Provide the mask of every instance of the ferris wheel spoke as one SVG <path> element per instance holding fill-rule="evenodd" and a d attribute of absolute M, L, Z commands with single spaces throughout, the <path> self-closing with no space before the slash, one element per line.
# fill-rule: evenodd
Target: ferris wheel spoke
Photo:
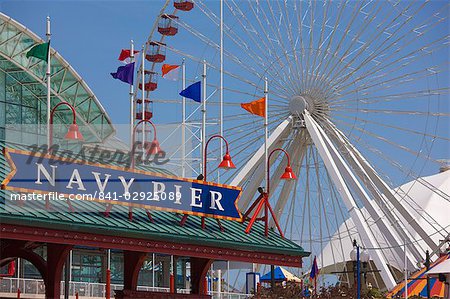
<path fill-rule="evenodd" d="M 410 201 L 403 201 L 406 205 L 410 207 L 412 211 L 421 210 L 423 212 L 420 214 L 415 216 L 419 218 L 423 218 L 436 232 L 444 232 L 448 233 L 446 228 L 444 227 L 437 221 L 426 211 L 423 211 L 421 205 L 416 202 L 413 198 L 409 196 L 407 190 L 402 190 L 402 187 L 398 187 L 395 193 L 398 196 L 400 196 L 399 190 L 403 193 L 402 198 L 407 197 Z M 425 187 L 430 188 L 429 183 L 428 183 L 422 179 L 418 179 L 417 181 L 425 186 Z M 386 202 L 386 207 L 390 207 L 389 208 L 391 212 L 395 209 L 391 204 Z M 371 151 L 373 150 L 369 145 L 365 144 L 363 145 Z M 397 222 L 398 221 L 402 222 L 403 227 L 406 227 L 406 223 L 403 223 L 402 220 L 397 218 Z M 439 189 L 433 186 L 431 191 L 435 190 L 439 191 Z M 386 156 L 384 156 L 383 159 L 391 160 Z M 447 201 L 450 201 L 448 194 L 447 196 Z M 409 239 L 414 240 L 412 236 Z M 361 144 L 361 140 L 357 140 Z M 410 172 L 406 174 L 410 176 Z M 444 233 L 443 237 L 446 234 Z"/>
<path fill-rule="evenodd" d="M 332 26 L 331 32 L 329 37 L 328 40 L 327 46 L 326 46 L 324 51 L 325 55 L 329 55 L 327 54 L 330 53 L 336 53 L 335 51 L 331 49 L 331 47 L 339 27 L 341 23 L 342 16 L 347 6 L 348 1 L 344 1 L 340 3 L 340 8 L 335 21 L 334 26 Z M 326 60 L 326 64 L 325 65 L 322 69 L 322 73 L 325 73 L 329 66 L 332 61 L 331 59 L 325 59 L 326 56 L 323 57 L 325 58 L 321 61 Z M 319 80 L 319 84 L 320 86 L 320 82 Z"/>
<path fill-rule="evenodd" d="M 364 104 L 380 104 L 388 102 L 401 101 L 408 101 L 416 98 L 421 99 L 422 97 L 433 96 L 438 96 L 448 94 L 450 93 L 450 88 L 444 87 L 445 88 L 427 89 L 423 89 L 414 91 L 410 91 L 397 93 L 393 93 L 385 95 L 378 95 L 359 97 L 357 100 Z M 353 102 L 357 99 L 353 98 L 346 98 L 341 100 L 335 100 L 332 102 L 332 106 L 339 107 L 343 104 Z M 435 100 L 439 101 L 439 98 L 435 99 Z"/>
<path fill-rule="evenodd" d="M 437 112 L 430 112 L 416 111 L 398 110 L 376 109 L 360 109 L 360 110 L 349 108 L 342 108 L 338 109 L 331 109 L 329 110 L 337 111 L 341 111 L 357 113 L 371 113 L 384 114 L 405 115 L 427 116 L 445 117 L 449 117 L 450 115 L 449 113 Z"/>
<path fill-rule="evenodd" d="M 379 126 L 393 129 L 404 132 L 411 133 L 416 135 L 423 136 L 427 137 L 431 139 L 438 139 L 446 141 L 450 141 L 450 138 L 442 136 L 429 134 L 425 132 L 421 132 L 402 127 L 397 126 L 388 124 L 385 122 L 379 122 L 371 120 L 361 118 L 354 116 L 342 115 L 342 114 L 339 116 L 350 120 L 354 120 L 359 121 L 364 123 L 373 124 Z"/>
<path fill-rule="evenodd" d="M 417 49 L 410 53 L 410 55 L 406 55 L 398 58 L 394 61 L 388 64 L 380 64 L 368 70 L 358 77 L 342 86 L 337 86 L 336 83 L 334 87 L 339 92 L 346 89 L 350 86 L 353 86 L 359 82 L 363 82 L 367 77 L 371 76 L 377 79 L 384 79 L 387 73 L 394 73 L 406 68 L 410 65 L 413 65 L 416 61 L 420 61 L 423 57 L 428 56 L 432 53 L 433 50 L 437 51 L 440 47 L 445 47 L 445 44 L 438 44 L 447 38 L 441 38 L 441 39 L 434 41 L 426 46 L 431 51 L 425 52 L 421 49 Z M 440 66 L 436 66 L 428 67 L 422 70 L 417 70 L 414 72 L 410 71 L 394 78 L 387 78 L 388 82 L 400 79 L 411 75 L 422 74 L 422 77 L 432 76 L 437 74 Z M 367 89 L 367 82 L 360 87 L 365 87 L 361 89 L 356 88 L 340 95 L 342 96 L 353 93 L 356 91 Z M 384 84 L 384 80 L 376 84 L 368 85 L 371 87 L 379 86 Z M 373 76 L 381 71 L 385 71 L 379 75 Z M 442 64 L 442 67 L 446 68 L 446 64 Z M 437 46 L 436 50 L 431 48 Z M 414 79 L 416 80 L 420 79 L 420 77 Z M 392 67 L 396 67 L 395 69 L 391 69 Z M 408 58 L 407 62 L 404 61 Z"/>
<path fill-rule="evenodd" d="M 247 32 L 247 36 L 253 41 L 253 44 L 257 46 L 261 52 L 263 56 L 263 58 L 252 50 L 245 41 L 240 38 L 231 28 L 225 25 L 225 35 L 229 37 L 233 42 L 236 45 L 241 48 L 243 53 L 247 53 L 247 58 L 249 58 L 265 70 L 269 67 L 265 64 L 270 61 L 268 56 L 264 54 L 265 50 L 261 48 L 259 41 L 255 40 L 253 34 L 249 34 L 249 32 L 244 25 L 243 27 L 239 17 L 238 21 L 239 20 L 244 31 Z M 202 4 L 203 11 L 217 26 L 219 18 L 209 9 L 206 13 L 207 8 Z M 276 77 L 280 75 L 278 70 L 272 77 Z M 261 78 L 264 74 L 257 74 Z M 278 85 L 279 88 L 284 85 Z M 238 58 L 240 63 L 242 60 Z M 234 10 L 231 11 L 234 13 Z"/>
<path fill-rule="evenodd" d="M 363 6 L 364 2 L 360 1 L 358 1 L 359 6 L 355 5 L 352 12 L 350 21 L 348 22 L 338 43 L 334 49 L 333 48 L 332 53 L 338 53 L 341 51 L 341 47 L 343 46 L 344 41 L 347 37 L 349 35 L 350 29 L 356 18 L 361 7 Z M 338 61 L 335 61 L 335 63 L 330 65 L 331 69 L 327 70 L 328 69 L 324 69 L 323 72 L 327 78 L 332 78 L 331 74 L 332 74 L 334 70 L 338 65 Z M 313 24 L 315 23 L 310 23 Z"/>
<path fill-rule="evenodd" d="M 250 5 L 250 9 L 258 24 L 263 36 L 270 46 L 270 51 L 272 54 L 268 56 L 276 57 L 276 61 L 279 65 L 279 69 L 284 70 L 285 74 L 289 69 L 289 65 L 286 65 L 281 57 L 284 53 L 283 39 L 277 39 L 271 37 L 276 36 L 275 29 L 279 30 L 278 26 L 274 24 L 271 24 L 270 20 L 265 12 L 264 8 L 260 6 L 261 2 L 252 3 L 256 5 L 258 10 L 256 13 L 254 5 L 252 5 L 250 0 L 247 0 Z M 289 78 L 285 81 L 289 89 L 288 93 L 291 94 L 295 91 L 295 83 Z M 269 28 L 275 34 L 269 34 L 266 28 Z M 266 5 L 270 6 L 270 2 L 265 2 Z M 270 66 L 273 68 L 273 62 Z M 262 18 L 260 18 L 260 13 L 261 15 Z M 280 52 L 280 47 L 282 48 Z M 260 19 L 264 18 L 264 20 Z"/>
<path fill-rule="evenodd" d="M 390 50 L 390 55 L 385 56 L 380 64 L 381 65 L 391 65 L 389 59 L 394 56 L 398 52 L 407 48 L 412 43 L 417 40 L 423 36 L 423 34 L 417 34 L 415 31 L 418 26 L 410 30 L 406 33 L 402 35 L 387 45 L 384 44 L 391 40 L 390 39 L 394 38 L 396 33 L 400 31 L 412 18 L 408 18 L 410 19 L 406 21 L 400 26 L 386 39 L 362 62 L 351 72 L 345 77 L 347 78 L 351 76 L 358 70 L 372 61 L 374 61 L 376 56 L 377 58 Z M 434 27 L 445 20 L 445 18 L 441 19 L 438 19 L 434 25 L 429 27 L 424 33 L 429 32 Z M 418 10 L 414 12 L 414 15 L 418 14 L 425 7 L 426 3 L 424 3 Z M 402 40 L 408 37 L 408 32 L 414 36 L 409 40 Z M 402 44 L 395 51 L 391 51 L 391 48 L 395 47 L 399 44 Z M 425 47 L 421 47 L 415 51 L 421 51 Z M 426 25 L 426 22 L 421 23 Z M 433 44 L 434 42 L 429 43 Z"/>
<path fill-rule="evenodd" d="M 351 136 L 352 141 L 368 150 L 373 153 L 379 157 L 384 161 L 388 163 L 403 174 L 407 176 L 409 180 L 414 180 L 421 184 L 432 192 L 437 194 L 444 199 L 450 202 L 450 195 L 443 193 L 436 187 L 432 185 L 421 177 L 411 169 L 407 170 L 403 165 L 392 159 L 387 155 L 385 155 L 374 147 L 358 138 Z M 375 168 L 376 172 L 380 175 L 386 180 L 390 181 L 389 176 L 379 170 Z"/>
<path fill-rule="evenodd" d="M 306 83 L 305 82 L 306 89 L 311 89 L 312 86 L 313 88 L 313 83 L 317 83 L 317 76 L 321 65 L 324 60 L 325 60 L 323 55 L 322 57 L 322 53 L 326 53 L 328 51 L 321 51 L 322 47 L 325 42 L 324 38 L 327 26 L 328 18 L 329 7 L 331 6 L 331 1 L 328 1 L 328 6 L 325 1 L 324 4 L 325 6 L 326 4 L 326 8 L 322 17 L 322 20 L 319 39 L 315 48 L 318 54 L 314 55 L 314 59 L 311 70 L 311 78 L 314 74 L 315 78 L 310 80 L 310 84 Z M 326 39 L 331 36 L 331 33 L 325 38 Z M 298 92 L 300 95 L 302 91 L 298 90 Z M 316 64 L 316 61 L 318 61 L 318 64 Z"/>
<path fill-rule="evenodd" d="M 253 146 L 255 141 L 261 140 L 261 139 L 260 135 L 256 134 L 257 131 L 261 131 L 263 128 L 263 126 L 259 127 L 261 128 L 257 128 L 257 127 L 252 130 L 246 130 L 243 132 L 247 132 L 243 135 L 240 135 L 237 133 L 231 135 L 238 135 L 233 138 L 234 139 L 229 139 L 229 143 L 233 145 L 233 151 L 235 156 L 239 156 L 241 152 L 242 152 Z M 234 145 L 237 141 L 242 140 L 246 140 L 245 138 L 250 136 L 254 136 L 249 142 L 241 143 L 236 146 Z M 277 119 L 275 119 L 270 121 L 269 124 L 270 125 L 278 124 L 279 123 L 281 119 L 285 119 L 285 117 L 281 117 Z M 221 150 L 216 148 L 211 151 L 212 153 L 216 153 L 220 151 Z M 245 159 L 249 157 L 247 157 L 242 158 Z"/>
<path fill-rule="evenodd" d="M 285 23 L 284 31 L 287 32 L 288 40 L 290 40 L 289 32 L 292 29 L 286 26 L 286 20 L 288 17 L 288 15 L 282 13 L 280 5 L 278 1 L 275 1 L 280 9 L 279 11 L 279 20 L 277 20 L 273 9 L 271 5 L 272 1 L 267 1 L 266 3 L 269 9 L 270 13 L 271 21 L 274 26 L 269 26 L 275 34 L 274 34 L 278 39 L 281 48 L 279 57 L 284 56 L 288 69 L 288 77 L 290 82 L 291 90 L 290 88 L 291 94 L 295 93 L 298 80 L 298 73 L 295 68 L 296 64 L 295 62 L 292 62 L 290 56 L 293 56 L 293 50 L 295 53 L 295 49 L 292 49 L 292 47 L 288 47 L 284 42 L 285 39 L 283 37 L 286 33 L 282 34 L 280 30 L 283 28 L 281 23 Z M 270 22 L 269 17 L 265 14 L 264 14 L 268 22 Z M 274 28 L 278 29 L 275 32 Z"/>
<path fill-rule="evenodd" d="M 232 8 L 229 3 L 230 1 L 227 1 L 227 6 L 232 14 L 236 16 L 236 18 L 241 26 L 240 29 L 243 32 L 245 32 L 247 37 L 253 42 L 252 44 L 256 45 L 260 51 L 262 57 L 263 63 L 261 66 L 264 73 L 267 73 L 267 69 L 271 66 L 265 63 L 270 63 L 271 59 L 270 60 L 271 55 L 266 55 L 267 49 L 270 49 L 271 45 L 266 43 L 266 39 L 260 35 L 258 31 L 254 28 L 252 24 L 248 19 L 246 15 L 241 11 L 240 6 L 233 1 L 231 1 L 234 5 Z M 247 52 L 244 48 L 244 53 Z M 244 25 L 243 19 L 246 23 Z M 236 15 L 237 12 L 240 15 Z M 277 87 L 282 87 L 281 85 Z"/>
<path fill-rule="evenodd" d="M 370 136 L 374 138 L 406 152 L 414 156 L 415 157 L 419 157 L 425 160 L 438 164 L 440 164 L 440 162 L 439 161 L 435 159 L 430 157 L 430 155 L 425 155 L 420 152 L 415 151 L 406 146 L 399 144 L 391 140 L 390 139 L 374 133 L 374 132 L 359 127 L 355 127 L 348 123 L 343 121 L 337 120 L 334 121 L 341 123 L 344 126 L 352 128 L 366 135 L 366 136 Z"/>
<path fill-rule="evenodd" d="M 381 2 L 378 8 L 374 4 L 372 10 L 367 14 L 371 17 L 364 17 L 364 26 L 361 26 L 358 33 L 355 34 L 350 43 L 346 48 L 345 52 L 338 58 L 334 59 L 334 63 L 330 66 L 332 70 L 337 69 L 334 73 L 339 74 L 344 71 L 348 67 L 350 67 L 352 62 L 358 57 L 358 53 L 361 53 L 362 49 L 367 49 L 371 44 L 361 40 L 362 36 L 366 31 L 372 24 L 380 12 L 382 8 Z M 330 77 L 323 76 L 320 80 L 320 86 L 324 86 L 328 82 L 333 82 L 334 80 L 333 72 L 330 70 Z M 344 66 L 337 68 L 339 63 L 340 66 L 349 56 L 353 56 L 353 59 Z M 322 79 L 327 77 L 327 82 Z M 360 12 L 366 5 L 361 7 Z M 359 44 L 359 46 L 355 45 Z M 384 17 L 387 18 L 387 16 Z"/>
<path fill-rule="evenodd" d="M 372 44 L 376 42 L 385 31 L 388 28 L 406 11 L 407 11 L 412 4 L 412 3 L 396 16 L 390 20 L 390 22 L 386 24 L 390 17 L 394 11 L 392 10 L 387 13 L 381 21 L 380 24 L 384 24 L 383 28 L 375 32 L 366 42 L 361 42 L 364 44 L 353 57 L 347 63 L 343 65 L 334 72 L 329 72 L 326 77 L 330 77 L 329 81 L 334 81 L 336 75 L 350 67 L 360 54 L 369 49 L 372 45 Z M 340 61 L 335 61 L 331 70 L 335 70 L 339 62 Z M 353 67 L 351 74 L 355 73 L 358 69 L 362 67 L 360 64 L 360 67 Z M 366 59 L 370 61 L 372 60 Z"/>
<path fill-rule="evenodd" d="M 300 26 L 294 23 L 293 23 L 291 18 L 290 17 L 291 9 L 288 9 L 287 5 L 287 1 L 284 1 L 283 3 L 284 15 L 283 13 L 284 17 L 283 19 L 285 26 L 285 30 L 287 33 L 290 46 L 290 52 L 291 54 L 294 58 L 295 63 L 294 64 L 294 72 L 295 78 L 297 82 L 301 82 L 301 74 L 302 70 L 300 61 L 297 54 L 297 50 L 293 34 L 294 34 L 293 29 L 294 31 L 295 26 Z M 300 91 L 298 87 L 294 90 L 295 95 L 296 94 L 300 94 Z M 280 12 L 282 11 L 279 0 L 277 3 L 280 8 Z"/>

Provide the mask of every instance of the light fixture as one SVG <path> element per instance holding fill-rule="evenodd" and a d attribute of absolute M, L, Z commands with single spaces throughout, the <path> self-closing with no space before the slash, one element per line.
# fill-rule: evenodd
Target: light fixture
<path fill-rule="evenodd" d="M 297 178 L 290 165 L 288 165 L 285 169 L 285 171 L 281 177 L 281 179 L 288 180 L 295 180 Z"/>
<path fill-rule="evenodd" d="M 231 169 L 236 168 L 233 162 L 232 163 L 231 157 L 228 152 L 224 155 L 222 162 L 219 164 L 218 168 L 229 169 Z"/>
<path fill-rule="evenodd" d="M 75 123 L 74 123 L 69 126 L 69 129 L 66 135 L 65 134 L 65 139 L 70 140 L 84 140 L 82 135 L 77 124 Z"/>

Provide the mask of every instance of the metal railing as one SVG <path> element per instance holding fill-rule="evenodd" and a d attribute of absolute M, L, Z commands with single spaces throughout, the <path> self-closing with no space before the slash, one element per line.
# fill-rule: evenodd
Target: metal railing
<path fill-rule="evenodd" d="M 45 285 L 43 279 L 37 279 L 13 278 L 7 277 L 0 280 L 0 293 L 5 294 L 17 294 L 17 289 L 20 289 L 21 294 L 31 295 L 35 298 L 44 298 L 45 294 Z M 69 296 L 74 296 L 77 292 L 80 298 L 84 297 L 93 298 L 105 298 L 105 291 L 106 285 L 103 283 L 81 282 L 75 282 L 71 281 L 69 287 Z M 239 293 L 218 292 L 214 291 L 215 292 L 207 292 L 215 299 L 241 299 L 250 298 L 251 295 Z M 169 288 L 144 286 L 138 286 L 137 290 L 142 291 L 169 292 Z M 111 294 L 114 294 L 114 290 L 123 290 L 123 284 L 111 284 Z M 187 289 L 177 289 L 177 293 L 189 294 L 191 290 Z M 64 281 L 61 281 L 61 294 L 64 295 Z"/>

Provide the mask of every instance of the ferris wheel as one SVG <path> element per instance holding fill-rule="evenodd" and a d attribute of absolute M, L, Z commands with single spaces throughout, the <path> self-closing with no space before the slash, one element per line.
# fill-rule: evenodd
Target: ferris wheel
<path fill-rule="evenodd" d="M 400 277 L 390 266 L 392 259 L 401 259 L 406 254 L 407 269 L 413 270 L 426 249 L 436 250 L 436 240 L 449 237 L 450 227 L 426 212 L 409 192 L 398 187 L 407 182 L 423 186 L 449 204 L 450 195 L 421 177 L 435 173 L 444 159 L 449 158 L 449 32 L 449 4 L 443 1 L 247 1 L 225 0 L 220 1 L 182 0 L 163 2 L 145 45 L 145 100 L 136 100 L 137 111 L 145 111 L 156 124 L 164 123 L 168 110 L 181 112 L 180 83 L 156 81 L 163 63 L 180 63 L 184 58 L 186 83 L 191 83 L 206 75 L 207 136 L 220 133 L 228 139 L 236 169 L 223 174 L 211 165 L 208 176 L 223 183 L 243 186 L 244 192 L 239 206 L 245 210 L 256 197 L 258 187 L 263 186 L 265 178 L 264 153 L 264 120 L 241 109 L 240 103 L 251 101 L 264 96 L 266 79 L 268 87 L 268 149 L 282 148 L 289 153 L 296 180 L 282 183 L 280 177 L 286 165 L 286 157 L 278 156 L 270 162 L 272 168 L 270 201 L 287 237 L 297 242 L 307 250 L 319 255 L 330 242 L 334 242 L 331 258 L 336 261 L 346 255 L 344 240 L 359 239 L 368 250 L 374 267 L 378 268 L 383 285 L 391 289 Z M 187 101 L 183 119 L 174 123 L 186 125 L 189 137 L 184 138 L 180 148 L 190 142 L 191 148 L 183 158 L 195 178 L 201 163 L 199 146 L 202 107 L 196 103 Z M 218 143 L 209 153 L 219 158 L 224 152 Z"/>

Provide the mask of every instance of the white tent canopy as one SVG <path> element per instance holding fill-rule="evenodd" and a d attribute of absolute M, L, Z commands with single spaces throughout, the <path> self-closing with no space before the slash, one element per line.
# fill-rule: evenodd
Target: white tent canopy
<path fill-rule="evenodd" d="M 431 234 L 431 237 L 435 244 L 438 244 L 444 239 L 448 237 L 450 229 L 450 203 L 447 199 L 443 198 L 442 194 L 450 194 L 450 170 L 430 176 L 419 178 L 411 182 L 405 184 L 394 190 L 399 201 L 426 231 L 435 232 L 440 230 L 440 233 Z M 335 233 L 331 241 L 326 245 L 318 258 L 318 264 L 322 274 L 341 271 L 344 269 L 346 262 L 351 261 L 350 254 L 353 239 L 356 239 L 359 244 L 364 247 L 351 217 L 343 223 Z M 365 209 L 361 210 L 380 246 L 388 262 L 391 266 L 397 269 L 404 269 L 403 257 L 399 257 L 393 250 L 389 249 L 391 245 L 386 239 L 370 217 Z M 411 227 L 407 225 L 406 229 L 415 241 L 414 245 L 418 251 L 424 255 L 427 248 L 431 252 L 436 248 L 430 248 L 422 241 L 418 235 Z M 398 218 L 403 218 L 397 212 Z"/>

